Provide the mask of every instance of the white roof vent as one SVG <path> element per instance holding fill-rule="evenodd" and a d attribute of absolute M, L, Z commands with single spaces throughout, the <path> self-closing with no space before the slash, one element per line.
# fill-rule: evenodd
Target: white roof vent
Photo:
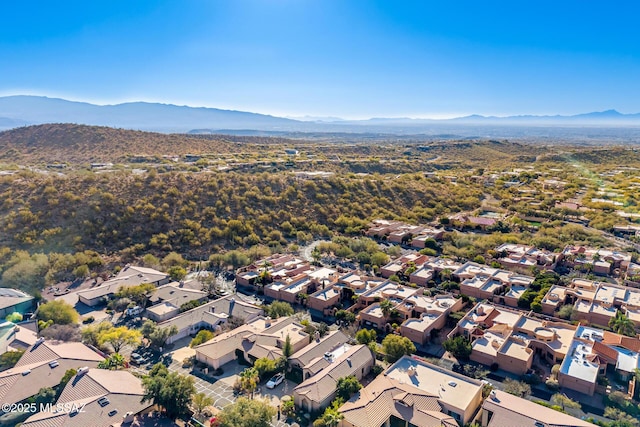
<path fill-rule="evenodd" d="M 52 368 L 52 369 L 58 366 L 59 366 L 59 362 L 56 360 L 54 360 L 50 362 L 49 363 L 50 368 Z"/>
<path fill-rule="evenodd" d="M 454 381 L 450 381 L 449 380 L 448 385 L 452 387 L 456 387 L 457 385 L 458 384 Z"/>
<path fill-rule="evenodd" d="M 25 376 L 31 373 L 31 369 L 28 369 L 22 372 L 23 377 L 24 376 Z"/>

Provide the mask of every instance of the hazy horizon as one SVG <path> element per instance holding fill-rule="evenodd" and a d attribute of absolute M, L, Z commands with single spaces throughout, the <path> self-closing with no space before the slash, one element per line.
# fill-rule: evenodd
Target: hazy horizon
<path fill-rule="evenodd" d="M 455 5 L 414 1 L 250 0 L 235 2 L 162 1 L 142 0 L 133 4 L 127 1 L 93 2 L 69 1 L 62 7 L 44 1 L 36 7 L 9 2 L 0 18 L 0 70 L 0 95 L 29 94 L 102 104 L 142 101 L 256 112 L 280 117 L 329 116 L 351 119 L 378 117 L 446 118 L 478 114 L 488 116 L 541 115 L 570 115 L 614 109 L 623 113 L 640 113 L 640 36 L 634 21 L 640 6 L 628 1 L 613 7 L 603 2 L 537 2 L 533 4 L 459 2 Z"/>

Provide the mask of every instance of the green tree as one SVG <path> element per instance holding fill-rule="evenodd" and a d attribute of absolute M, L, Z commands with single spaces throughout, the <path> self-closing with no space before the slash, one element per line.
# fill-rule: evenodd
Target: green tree
<path fill-rule="evenodd" d="M 234 270 L 240 267 L 244 266 L 249 265 L 251 261 L 250 261 L 249 257 L 241 252 L 234 250 L 227 252 L 224 256 L 224 260 L 225 264 L 231 266 Z"/>
<path fill-rule="evenodd" d="M 118 353 L 114 353 L 98 364 L 98 368 L 103 369 L 113 370 L 117 370 L 125 366 L 126 362 L 124 357 Z"/>
<path fill-rule="evenodd" d="M 9 322 L 16 323 L 21 322 L 23 319 L 23 317 L 21 313 L 17 312 L 13 312 L 13 313 L 8 314 L 5 319 L 5 320 Z"/>
<path fill-rule="evenodd" d="M 206 330 L 202 329 L 204 330 L 199 331 L 196 335 L 191 341 L 189 346 L 192 347 L 202 344 L 212 339 L 214 336 L 213 332 Z"/>
<path fill-rule="evenodd" d="M 566 304 L 568 305 L 563 305 L 559 310 L 557 316 L 562 319 L 568 320 L 572 318 L 573 312 L 573 307 L 574 306 Z"/>
<path fill-rule="evenodd" d="M 156 289 L 155 285 L 148 283 L 144 283 L 142 284 L 133 286 L 125 287 L 121 287 L 118 291 L 115 296 L 118 298 L 127 298 L 133 301 L 137 305 L 142 307 L 146 307 L 146 302 L 149 297 Z"/>
<path fill-rule="evenodd" d="M 178 329 L 176 325 L 173 325 L 169 327 L 158 327 L 148 336 L 149 344 L 152 348 L 160 349 L 165 346 L 168 339 L 172 336 L 178 333 Z"/>
<path fill-rule="evenodd" d="M 282 401 L 281 406 L 281 411 L 284 416 L 287 417 L 293 416 L 295 413 L 295 403 L 293 397 L 294 396 L 289 396 L 289 399 Z"/>
<path fill-rule="evenodd" d="M 178 333 L 178 327 L 174 325 L 168 328 L 160 328 L 157 323 L 152 320 L 146 319 L 140 328 L 140 332 L 144 338 L 145 338 L 149 341 L 149 345 L 154 348 L 159 348 L 164 346 L 169 338 Z"/>
<path fill-rule="evenodd" d="M 185 268 L 177 265 L 168 268 L 167 273 L 173 281 L 179 281 L 183 279 L 187 274 L 187 272 Z"/>
<path fill-rule="evenodd" d="M 35 403 L 38 408 L 42 405 L 55 402 L 56 397 L 57 393 L 53 388 L 49 387 L 45 387 L 40 389 L 37 394 L 29 399 L 30 402 Z"/>
<path fill-rule="evenodd" d="M 189 264 L 181 255 L 175 252 L 171 252 L 162 259 L 162 265 L 166 268 L 174 267 L 175 266 L 185 267 Z"/>
<path fill-rule="evenodd" d="M 8 351 L 0 355 L 0 370 L 9 369 L 16 365 L 24 353 L 24 350 L 17 350 L 13 351 Z"/>
<path fill-rule="evenodd" d="M 175 372 L 169 372 L 167 368 L 162 363 L 158 363 L 152 367 L 148 377 L 147 375 L 142 381 L 145 394 L 142 401 L 151 401 L 166 411 L 167 416 L 173 419 L 182 414 L 188 413 L 195 390 L 194 380 L 192 376 L 181 375 Z"/>
<path fill-rule="evenodd" d="M 509 378 L 507 378 L 503 383 L 504 388 L 502 389 L 506 392 L 523 398 L 531 394 L 531 388 L 529 384 Z"/>
<path fill-rule="evenodd" d="M 266 400 L 257 399 L 253 400 L 244 397 L 240 397 L 233 403 L 224 407 L 217 417 L 219 422 L 220 427 L 270 427 L 273 418 L 276 414 L 276 409 Z"/>
<path fill-rule="evenodd" d="M 294 310 L 290 304 L 284 301 L 275 301 L 265 307 L 265 311 L 267 315 L 274 319 L 282 317 L 290 316 L 294 314 Z"/>
<path fill-rule="evenodd" d="M 313 427 L 337 427 L 341 420 L 344 418 L 342 414 L 339 410 L 340 406 L 345 402 L 340 398 L 336 398 L 329 407 L 326 408 L 321 417 L 314 421 Z"/>
<path fill-rule="evenodd" d="M 457 359 L 467 360 L 471 354 L 472 348 L 471 344 L 469 340 L 463 336 L 457 336 L 447 340 L 443 342 L 443 346 L 445 350 L 452 354 Z"/>
<path fill-rule="evenodd" d="M 108 307 L 117 312 L 123 312 L 128 308 L 133 305 L 135 305 L 131 299 L 127 298 L 117 298 L 116 296 L 116 298 L 112 300 L 108 303 Z"/>
<path fill-rule="evenodd" d="M 356 341 L 360 344 L 364 344 L 367 345 L 372 342 L 376 341 L 377 334 L 375 330 L 363 328 L 356 332 L 355 337 Z"/>
<path fill-rule="evenodd" d="M 608 325 L 615 332 L 622 335 L 631 336 L 635 336 L 635 326 L 632 320 L 629 319 L 622 311 L 618 310 L 616 313 L 615 317 L 611 318 Z"/>
<path fill-rule="evenodd" d="M 73 306 L 61 300 L 53 300 L 41 305 L 36 312 L 36 316 L 39 321 L 47 322 L 51 321 L 54 324 L 62 325 L 78 323 L 80 316 Z"/>
<path fill-rule="evenodd" d="M 291 342 L 290 336 L 287 334 L 284 345 L 283 346 L 283 355 L 287 360 L 293 353 L 293 348 Z"/>
<path fill-rule="evenodd" d="M 407 338 L 396 335 L 390 334 L 383 339 L 382 344 L 383 351 L 386 355 L 388 362 L 394 362 L 402 357 L 402 356 L 411 354 L 416 351 L 415 345 Z"/>
<path fill-rule="evenodd" d="M 356 318 L 355 314 L 349 311 L 345 310 L 338 310 L 335 314 L 336 320 L 340 321 L 344 324 L 349 325 L 355 322 Z"/>
<path fill-rule="evenodd" d="M 214 404 L 214 399 L 208 396 L 204 393 L 200 392 L 193 395 L 192 403 L 193 410 L 197 416 L 201 415 L 205 408 Z"/>
<path fill-rule="evenodd" d="M 381 310 L 384 317 L 387 318 L 389 317 L 394 307 L 393 303 L 389 300 L 387 299 L 383 299 L 379 304 L 379 306 Z"/>
<path fill-rule="evenodd" d="M 77 267 L 73 270 L 73 274 L 76 278 L 80 279 L 84 279 L 88 277 L 89 277 L 90 271 L 89 267 L 85 264 L 84 264 Z"/>
<path fill-rule="evenodd" d="M 108 344 L 112 347 L 115 353 L 119 353 L 122 348 L 126 346 L 135 346 L 139 345 L 142 339 L 142 334 L 137 330 L 130 329 L 125 326 L 115 327 L 100 332 L 97 338 L 99 345 L 102 346 Z"/>
<path fill-rule="evenodd" d="M 338 379 L 336 387 L 337 391 L 337 396 L 341 398 L 346 401 L 350 399 L 353 395 L 361 389 L 362 385 L 358 379 L 355 376 L 351 375 L 346 377 L 342 377 Z"/>
<path fill-rule="evenodd" d="M 240 390 L 240 391 L 253 397 L 253 394 L 257 388 L 259 381 L 259 376 L 258 371 L 253 367 L 249 367 L 251 368 L 247 368 L 240 373 L 236 383 L 236 388 Z"/>
<path fill-rule="evenodd" d="M 370 262 L 373 265 L 380 267 L 386 265 L 389 261 L 389 257 L 386 253 L 379 251 L 377 251 L 371 255 Z"/>
<path fill-rule="evenodd" d="M 580 409 L 581 407 L 580 403 L 573 400 L 565 395 L 561 393 L 557 393 L 552 395 L 550 401 L 552 403 L 561 407 L 563 411 L 568 408 L 575 409 Z"/>
<path fill-rule="evenodd" d="M 99 337 L 103 332 L 112 328 L 113 326 L 110 322 L 106 321 L 98 323 L 84 327 L 81 332 L 82 341 L 87 344 L 97 347 L 100 345 L 99 341 Z"/>
<path fill-rule="evenodd" d="M 276 361 L 265 357 L 256 360 L 253 366 L 257 371 L 260 378 L 263 379 L 272 374 L 276 370 L 277 366 Z"/>

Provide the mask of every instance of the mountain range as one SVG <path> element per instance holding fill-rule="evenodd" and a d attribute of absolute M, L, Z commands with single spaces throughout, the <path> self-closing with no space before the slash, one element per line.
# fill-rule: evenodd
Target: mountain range
<path fill-rule="evenodd" d="M 485 129 L 499 127 L 574 127 L 578 126 L 595 127 L 640 127 L 640 113 L 624 114 L 611 110 L 567 116 L 556 115 L 552 116 L 521 115 L 504 117 L 473 115 L 449 119 L 375 118 L 364 120 L 345 120 L 335 117 L 305 117 L 294 119 L 247 112 L 200 107 L 180 106 L 160 103 L 134 102 L 111 105 L 100 105 L 39 96 L 19 95 L 0 97 L 0 130 L 29 125 L 48 123 L 69 123 L 95 125 L 170 133 L 234 133 L 252 131 L 271 133 L 316 132 L 333 132 L 362 133 L 372 132 L 396 134 L 436 134 L 466 127 L 485 135 Z"/>

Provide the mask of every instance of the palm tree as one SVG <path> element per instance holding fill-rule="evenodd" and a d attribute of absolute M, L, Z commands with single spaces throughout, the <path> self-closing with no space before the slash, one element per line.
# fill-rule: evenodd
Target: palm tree
<path fill-rule="evenodd" d="M 391 313 L 392 309 L 394 308 L 393 303 L 389 300 L 385 299 L 379 303 L 380 308 L 384 317 L 388 318 Z"/>
<path fill-rule="evenodd" d="M 635 336 L 635 325 L 622 311 L 618 310 L 615 316 L 609 322 L 608 326 L 615 332 L 622 335 L 631 336 Z"/>
<path fill-rule="evenodd" d="M 258 372 L 255 368 L 251 367 L 252 368 L 247 368 L 239 374 L 240 388 L 244 393 L 249 394 L 253 399 L 253 394 L 257 388 L 259 377 Z"/>

